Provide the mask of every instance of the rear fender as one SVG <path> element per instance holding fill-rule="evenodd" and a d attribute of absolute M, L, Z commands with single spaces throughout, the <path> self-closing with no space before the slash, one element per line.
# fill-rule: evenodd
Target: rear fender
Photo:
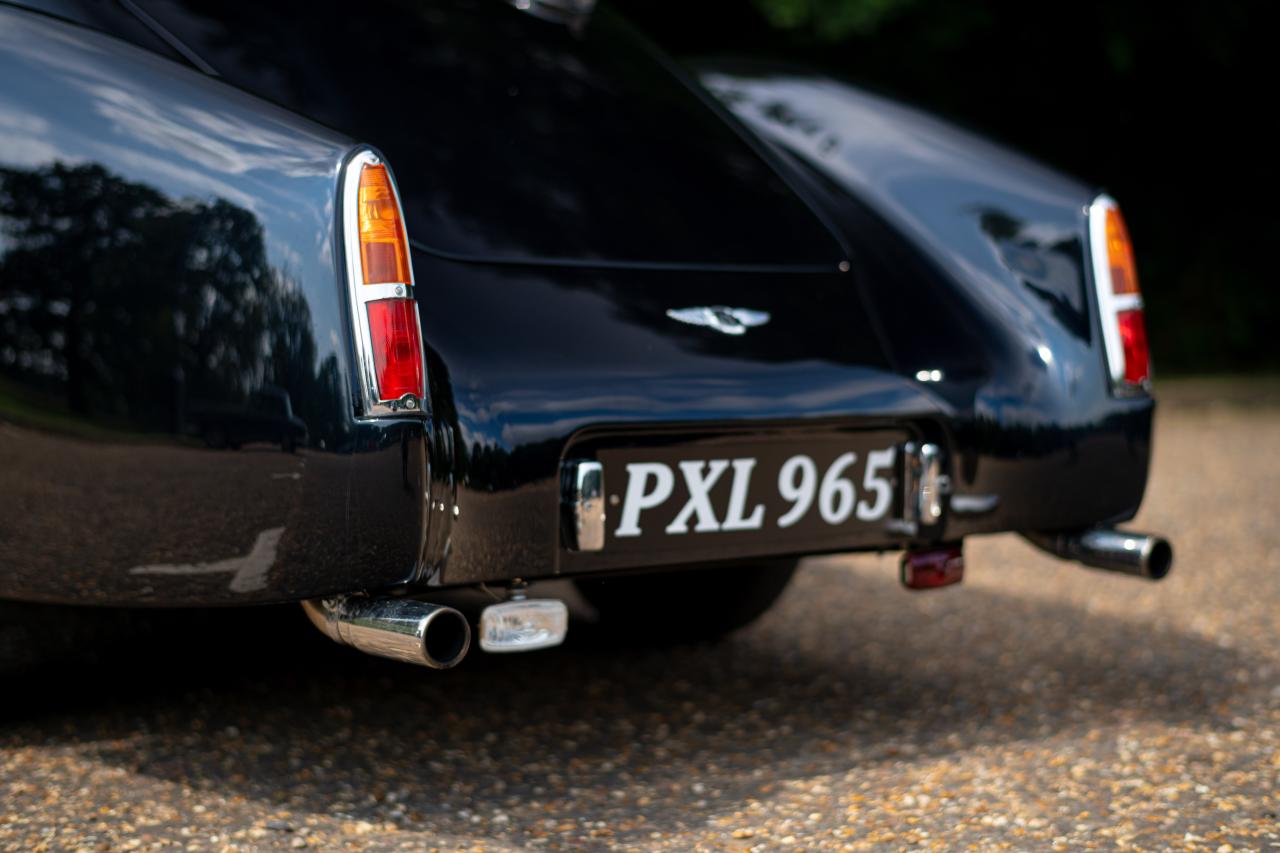
<path fill-rule="evenodd" d="M 0 596 L 100 603 L 241 603 L 289 599 L 402 582 L 420 574 L 425 533 L 426 431 L 423 420 L 365 423 L 354 418 L 351 340 L 336 231 L 337 177 L 352 141 L 179 64 L 109 37 L 34 13 L 0 7 L 0 314 Z M 274 433 L 234 451 L 236 424 L 251 423 L 250 396 L 264 388 L 285 396 L 300 447 Z M 199 436 L 208 431 L 223 438 L 210 448 Z"/>

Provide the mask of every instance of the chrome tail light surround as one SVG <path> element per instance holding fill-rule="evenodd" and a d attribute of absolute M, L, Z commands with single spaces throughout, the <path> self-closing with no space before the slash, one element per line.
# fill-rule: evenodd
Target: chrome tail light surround
<path fill-rule="evenodd" d="M 1103 194 L 1095 198 L 1088 208 L 1089 252 L 1108 371 L 1114 390 L 1131 391 L 1149 386 L 1149 377 L 1137 384 L 1126 379 L 1126 359 L 1120 319 L 1123 312 L 1143 311 L 1144 305 L 1140 291 L 1117 293 L 1113 279 L 1107 241 L 1107 219 L 1109 211 L 1120 211 L 1117 202 L 1110 196 Z"/>
<path fill-rule="evenodd" d="M 364 166 L 385 166 L 392 186 L 400 222 L 405 223 L 399 192 L 389 165 L 375 149 L 365 146 L 354 150 L 343 165 L 339 182 L 339 220 L 345 280 L 355 345 L 356 362 L 354 369 L 359 387 L 360 415 L 366 417 L 400 417 L 426 414 L 426 391 L 425 346 L 415 294 L 412 259 L 407 250 L 407 233 L 405 237 L 409 281 L 365 285 L 361 251 L 359 186 Z M 403 394 L 395 398 L 385 398 L 380 392 L 368 306 L 375 301 L 394 300 L 410 300 L 413 305 L 413 319 L 417 329 L 418 354 L 422 383 L 416 393 Z"/>

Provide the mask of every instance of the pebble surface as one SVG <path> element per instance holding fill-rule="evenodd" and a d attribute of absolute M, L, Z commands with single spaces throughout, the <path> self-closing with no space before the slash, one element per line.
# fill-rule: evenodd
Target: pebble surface
<path fill-rule="evenodd" d="M 312 634 L 294 608 L 153 617 L 141 626 L 53 609 L 0 616 L 3 696 L 0 718 L 0 848 L 16 850 L 881 850 L 1280 850 L 1280 408 L 1209 404 L 1164 407 L 1158 417 L 1153 479 L 1135 528 L 1166 532 L 1176 544 L 1175 572 L 1159 585 L 1073 567 L 1008 536 L 966 542 L 968 577 L 956 588 L 916 594 L 898 588 L 893 556 L 839 557 L 806 562 L 780 603 L 758 623 L 714 645 L 662 650 L 607 647 L 578 624 L 565 648 L 522 656 L 472 656 L 458 670 L 434 673 L 352 654 Z M 51 627 L 63 643 L 43 645 L 35 639 Z"/>

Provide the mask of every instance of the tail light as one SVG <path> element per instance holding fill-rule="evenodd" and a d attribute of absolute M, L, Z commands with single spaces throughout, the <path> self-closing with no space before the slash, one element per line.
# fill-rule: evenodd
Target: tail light
<path fill-rule="evenodd" d="M 1148 387 L 1150 381 L 1150 359 L 1143 312 L 1143 303 L 1137 276 L 1132 245 L 1123 218 L 1115 201 L 1107 196 L 1099 196 L 1089 208 L 1090 243 L 1095 284 L 1108 367 L 1114 388 Z"/>
<path fill-rule="evenodd" d="M 342 230 L 346 261 L 347 281 L 356 342 L 365 415 L 399 415 L 423 411 L 426 378 L 420 321 L 402 207 L 390 169 L 376 153 L 364 148 L 348 159 L 342 179 Z"/>
<path fill-rule="evenodd" d="M 410 299 L 385 299 L 366 303 L 373 352 L 374 370 L 381 399 L 401 400 L 409 396 L 421 396 L 423 384 L 421 341 L 415 302 Z"/>

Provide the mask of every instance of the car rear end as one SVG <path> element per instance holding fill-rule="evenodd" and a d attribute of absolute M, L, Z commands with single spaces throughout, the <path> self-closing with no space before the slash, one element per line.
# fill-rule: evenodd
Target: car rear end
<path fill-rule="evenodd" d="M 952 543 L 977 533 L 1076 529 L 1124 520 L 1137 511 L 1147 474 L 1152 401 L 1142 388 L 1120 388 L 1108 380 L 1098 331 L 1086 343 L 1065 331 L 1018 352 L 1020 333 L 984 318 L 935 278 L 933 296 L 906 270 L 869 253 L 856 255 L 848 272 L 778 273 L 540 268 L 451 263 L 419 253 L 420 300 L 437 428 L 442 434 L 431 582 L 445 585 L 682 566 L 728 560 Z M 686 312 L 751 312 L 760 325 L 723 331 L 714 320 L 681 320 Z"/>
<path fill-rule="evenodd" d="M 282 341 L 246 356 L 231 405 L 268 380 L 305 418 L 306 448 L 265 465 L 203 447 L 143 452 L 188 534 L 171 541 L 120 495 L 99 501 L 109 553 L 61 576 L 14 570 L 5 594 L 50 600 L 173 605 L 306 600 L 313 622 L 336 640 L 402 660 L 448 667 L 468 650 L 466 622 L 455 611 L 421 601 L 447 588 L 506 589 L 512 608 L 492 612 L 481 641 L 493 650 L 540 647 L 563 635 L 563 610 L 524 597 L 530 581 L 653 575 L 677 597 L 699 585 L 690 571 L 787 564 L 809 554 L 902 549 L 908 586 L 939 587 L 962 577 L 961 541 L 968 535 L 1018 530 L 1070 558 L 1150 575 L 1156 541 L 1106 537 L 1137 510 L 1146 483 L 1153 407 L 1131 252 L 1112 202 L 1072 181 L 934 121 L 813 75 L 703 66 L 695 78 L 674 67 L 606 10 L 571 27 L 503 6 L 374 4 L 360 12 L 279 8 L 247 10 L 193 1 L 143 4 L 153 26 L 201 60 L 193 68 L 154 73 L 166 60 L 75 31 L 85 68 L 50 79 L 85 102 L 84 119 L 54 122 L 76 144 L 113 133 L 123 138 L 105 160 L 123 176 L 163 187 L 175 212 L 197 209 L 188 195 L 235 198 L 269 259 L 280 304 L 267 312 Z M 195 369 L 228 357 L 213 334 L 188 344 L 175 410 L 216 383 Z M 115 450 L 95 445 L 62 486 L 101 496 Z M 368 85 L 366 57 L 347 48 L 368 32 L 405 48 L 385 50 L 387 86 Z M 156 383 L 133 389 L 115 375 L 122 409 L 137 420 L 156 407 Z M 50 524 L 67 514 L 55 499 L 20 497 Z M 198 285 L 209 256 L 193 249 L 177 267 Z M 46 59 L 15 50 L 6 60 L 30 73 Z M 290 137 L 313 141 L 304 162 L 284 156 Z M 187 297 L 149 276 L 163 307 Z M 217 292 L 212 304 L 239 318 L 245 306 Z M 161 152 L 154 175 L 128 147 Z M 21 24 L 52 44 L 54 23 Z M 101 76 L 123 85 L 86 86 Z"/>

